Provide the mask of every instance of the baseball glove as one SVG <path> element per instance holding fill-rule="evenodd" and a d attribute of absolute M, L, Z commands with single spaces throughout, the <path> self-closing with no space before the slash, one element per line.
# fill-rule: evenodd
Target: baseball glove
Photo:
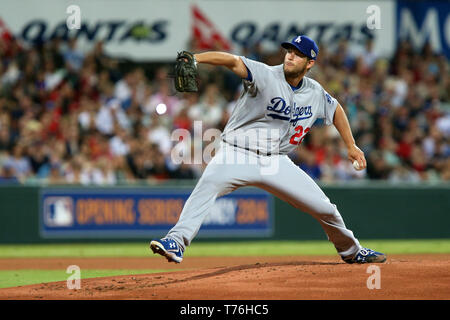
<path fill-rule="evenodd" d="M 177 91 L 182 92 L 198 92 L 197 81 L 197 69 L 196 62 L 195 58 L 193 54 L 187 51 L 183 51 L 178 53 L 176 60 L 175 69 L 175 87 Z"/>

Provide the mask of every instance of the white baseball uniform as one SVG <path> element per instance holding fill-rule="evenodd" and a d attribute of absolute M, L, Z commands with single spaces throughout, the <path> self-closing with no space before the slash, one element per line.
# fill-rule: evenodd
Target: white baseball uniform
<path fill-rule="evenodd" d="M 292 88 L 285 79 L 283 65 L 271 66 L 242 57 L 241 58 L 252 75 L 250 81 L 244 80 L 244 89 L 221 136 L 222 140 L 220 147 L 206 168 L 193 191 L 185 204 L 177 224 L 168 232 L 167 237 L 174 239 L 184 250 L 192 241 L 213 204 L 215 199 L 243 186 L 254 186 L 264 189 L 317 219 L 340 255 L 344 257 L 357 253 L 361 247 L 351 231 L 347 229 L 339 212 L 315 182 L 309 176 L 290 160 L 287 154 L 297 147 L 317 119 L 322 118 L 327 125 L 331 125 L 338 102 L 325 91 L 317 81 L 304 76 L 298 88 Z"/>

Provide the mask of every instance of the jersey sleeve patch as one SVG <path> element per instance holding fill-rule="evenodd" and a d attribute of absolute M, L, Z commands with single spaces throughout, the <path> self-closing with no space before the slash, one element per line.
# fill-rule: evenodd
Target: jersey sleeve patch
<path fill-rule="evenodd" d="M 324 90 L 323 89 L 324 95 L 323 103 L 324 111 L 324 115 L 325 125 L 329 125 L 333 124 L 334 116 L 336 108 L 338 103 L 337 100 L 330 95 Z"/>

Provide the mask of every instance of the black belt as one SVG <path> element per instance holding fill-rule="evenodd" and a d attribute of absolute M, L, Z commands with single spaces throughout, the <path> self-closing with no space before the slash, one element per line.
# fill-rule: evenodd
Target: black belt
<path fill-rule="evenodd" d="M 233 144 L 232 144 L 228 142 L 223 139 L 221 140 L 224 141 L 224 142 L 237 148 L 245 149 L 246 150 L 257 154 L 258 155 L 271 156 L 272 154 L 271 152 L 265 153 L 260 152 L 262 151 L 256 150 L 256 151 L 248 149 L 248 148 L 243 147 Z"/>

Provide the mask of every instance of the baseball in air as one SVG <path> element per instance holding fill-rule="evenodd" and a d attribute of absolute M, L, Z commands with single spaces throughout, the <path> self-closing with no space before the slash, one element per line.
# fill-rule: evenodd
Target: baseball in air
<path fill-rule="evenodd" d="M 354 160 L 353 165 L 356 170 L 361 170 L 361 169 L 357 160 Z"/>

